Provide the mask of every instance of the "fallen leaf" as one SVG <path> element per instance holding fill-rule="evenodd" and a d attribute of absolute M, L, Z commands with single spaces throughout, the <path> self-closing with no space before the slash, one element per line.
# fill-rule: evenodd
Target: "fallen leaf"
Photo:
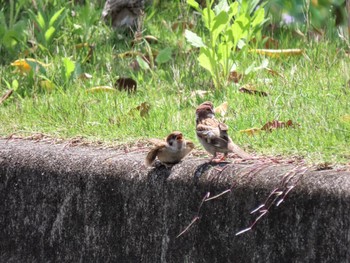
<path fill-rule="evenodd" d="M 266 70 L 272 75 L 282 77 L 280 78 L 285 79 L 284 75 L 278 72 L 267 67 L 264 69 Z"/>
<path fill-rule="evenodd" d="M 84 47 L 89 47 L 89 44 L 85 42 L 86 43 L 80 43 L 74 46 L 78 49 L 80 49 Z"/>
<path fill-rule="evenodd" d="M 204 90 L 196 90 L 192 91 L 190 96 L 193 98 L 194 97 L 204 98 L 205 95 L 209 94 L 209 92 Z"/>
<path fill-rule="evenodd" d="M 262 40 L 264 44 L 264 47 L 267 49 L 277 49 L 279 45 L 279 44 L 278 40 L 275 39 L 271 37 L 265 36 L 263 36 L 263 40 Z"/>
<path fill-rule="evenodd" d="M 109 86 L 98 86 L 96 87 L 90 88 L 86 90 L 86 92 L 91 93 L 107 92 L 116 92 L 117 90 Z"/>
<path fill-rule="evenodd" d="M 178 29 L 182 31 L 186 29 L 192 29 L 194 28 L 194 24 L 192 22 L 178 21 L 180 22 L 176 22 L 172 24 L 171 28 L 174 32 L 175 31 Z"/>
<path fill-rule="evenodd" d="M 247 84 L 243 86 L 239 89 L 240 92 L 254 95 L 264 96 L 268 96 L 268 93 L 263 91 L 256 90 L 255 86 L 251 84 Z"/>
<path fill-rule="evenodd" d="M 252 136 L 256 134 L 261 132 L 262 131 L 261 128 L 249 128 L 251 129 L 241 130 L 239 131 L 242 133 L 244 133 L 250 136 Z"/>
<path fill-rule="evenodd" d="M 139 56 L 143 56 L 143 54 L 141 52 L 137 51 L 129 51 L 122 53 L 118 54 L 118 57 L 123 58 L 134 57 Z"/>
<path fill-rule="evenodd" d="M 275 129 L 285 128 L 299 126 L 298 124 L 293 124 L 292 120 L 288 120 L 287 122 L 277 121 L 279 120 L 272 120 L 274 121 L 267 122 L 260 130 L 271 131 Z"/>
<path fill-rule="evenodd" d="M 13 91 L 13 89 L 9 90 L 8 90 L 5 94 L 1 96 L 0 100 L 0 104 L 1 104 L 12 95 Z"/>
<path fill-rule="evenodd" d="M 316 169 L 314 170 L 318 171 L 327 170 L 332 170 L 333 168 L 331 163 L 327 162 L 323 163 L 321 163 L 316 165 Z"/>
<path fill-rule="evenodd" d="M 119 89 L 118 90 L 122 91 L 126 91 L 130 93 L 133 92 L 135 92 L 137 88 L 137 82 L 131 78 L 118 78 L 120 79 L 116 80 L 115 87 Z"/>
<path fill-rule="evenodd" d="M 48 64 L 46 64 L 34 59 L 30 58 L 25 58 L 27 59 L 19 59 L 11 63 L 11 66 L 15 66 L 21 74 L 25 74 L 29 73 L 32 69 L 32 66 L 30 65 L 34 65 L 36 66 L 35 70 L 40 67 L 46 67 L 50 65 Z"/>
<path fill-rule="evenodd" d="M 87 73 L 83 73 L 79 75 L 78 78 L 81 79 L 91 79 L 92 77 L 92 75 Z"/>
<path fill-rule="evenodd" d="M 132 46 L 137 43 L 141 42 L 143 40 L 147 41 L 150 44 L 155 44 L 159 42 L 159 40 L 155 37 L 150 35 L 142 36 L 143 35 L 135 37 L 132 41 L 131 40 Z"/>
<path fill-rule="evenodd" d="M 150 108 L 151 107 L 149 103 L 148 102 L 144 102 L 142 103 L 136 107 L 132 109 L 129 111 L 129 115 L 133 115 L 136 111 L 139 112 L 140 116 L 143 118 L 147 116 L 148 116 Z"/>
<path fill-rule="evenodd" d="M 215 114 L 219 114 L 223 117 L 226 113 L 228 108 L 228 104 L 229 103 L 225 102 L 215 108 L 214 110 Z"/>
<path fill-rule="evenodd" d="M 302 55 L 304 51 L 302 50 L 304 49 L 254 49 L 249 51 L 252 53 L 255 53 L 272 57 L 276 57 L 276 58 L 280 57 L 291 56 L 295 56 Z"/>
<path fill-rule="evenodd" d="M 243 75 L 244 74 L 241 74 L 235 71 L 231 71 L 229 75 L 228 81 L 229 79 L 229 81 L 233 81 L 234 83 L 238 83 L 241 79 L 242 81 Z"/>
<path fill-rule="evenodd" d="M 262 36 L 262 40 L 260 41 L 264 44 L 264 48 L 267 49 L 277 49 L 279 45 L 278 40 L 273 39 L 272 37 L 266 36 Z M 257 42 L 255 37 L 250 41 L 255 44 Z"/>

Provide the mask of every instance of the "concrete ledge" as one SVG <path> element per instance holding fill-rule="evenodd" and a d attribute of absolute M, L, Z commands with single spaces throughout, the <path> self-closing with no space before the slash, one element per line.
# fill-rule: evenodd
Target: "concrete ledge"
<path fill-rule="evenodd" d="M 204 160 L 193 158 L 187 159 L 170 169 L 160 166 L 150 170 L 143 166 L 144 152 L 137 151 L 128 153 L 111 150 L 102 150 L 90 147 L 68 147 L 20 140 L 0 141 L 0 262 L 350 262 L 350 173 L 346 171 L 306 171 L 301 167 L 296 169 L 292 165 L 265 163 L 232 164 L 219 171 L 222 167 L 209 167 Z M 284 202 L 276 208 L 276 203 L 283 195 L 272 195 L 277 198 L 266 216 L 260 220 L 253 230 L 238 236 L 234 234 L 250 225 L 259 214 L 249 215 L 251 211 L 264 202 L 273 189 L 284 192 L 292 185 L 297 185 L 289 193 Z M 205 203 L 198 209 L 203 197 L 209 192 L 212 197 L 233 187 L 231 191 Z M 181 237 L 175 238 L 196 216 L 200 218 Z M 287 174 L 294 169 L 295 173 Z"/>

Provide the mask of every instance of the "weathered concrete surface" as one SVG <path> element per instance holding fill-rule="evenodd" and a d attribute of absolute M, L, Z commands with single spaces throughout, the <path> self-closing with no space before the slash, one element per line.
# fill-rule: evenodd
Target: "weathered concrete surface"
<path fill-rule="evenodd" d="M 249 225 L 253 219 L 249 212 L 261 204 L 275 187 L 280 185 L 281 178 L 294 167 L 284 165 L 280 166 L 250 164 L 230 165 L 220 173 L 214 169 L 205 170 L 204 159 L 190 158 L 170 169 L 161 166 L 149 170 L 142 165 L 145 152 L 122 153 L 112 150 L 101 150 L 90 147 L 67 147 L 27 141 L 9 140 L 0 140 L 0 262 L 350 262 L 350 173 L 342 171 L 307 172 L 279 207 L 273 206 L 270 211 L 253 230 L 238 236 L 234 235 Z M 236 182 L 232 192 L 204 203 L 199 212 L 200 219 L 182 236 L 175 238 L 195 217 L 202 198 L 209 191 L 213 196 L 226 190 Z"/>

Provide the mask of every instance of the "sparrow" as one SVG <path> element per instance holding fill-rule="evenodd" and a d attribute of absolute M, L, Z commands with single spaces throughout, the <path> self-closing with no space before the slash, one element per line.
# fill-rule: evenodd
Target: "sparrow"
<path fill-rule="evenodd" d="M 208 152 L 213 155 L 212 161 L 214 162 L 218 152 L 224 153 L 224 156 L 217 161 L 219 162 L 225 159 L 230 152 L 235 153 L 244 159 L 248 159 L 252 157 L 251 156 L 234 143 L 228 134 L 228 126 L 225 124 L 217 120 L 215 117 L 214 107 L 212 102 L 208 101 L 199 105 L 196 109 L 196 134 L 199 141 L 205 149 Z"/>
<path fill-rule="evenodd" d="M 164 141 L 158 141 L 155 147 L 150 150 L 145 159 L 146 166 L 151 166 L 157 157 L 159 161 L 166 165 L 173 164 L 180 162 L 194 147 L 193 142 L 184 139 L 182 133 L 178 131 L 174 131 L 168 135 Z"/>

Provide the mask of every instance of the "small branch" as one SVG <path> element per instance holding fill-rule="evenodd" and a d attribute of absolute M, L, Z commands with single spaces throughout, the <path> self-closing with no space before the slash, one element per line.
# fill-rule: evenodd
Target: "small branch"
<path fill-rule="evenodd" d="M 196 216 L 186 228 L 175 238 L 178 238 L 184 234 L 186 232 L 187 232 L 190 227 L 198 220 L 199 220 L 199 216 Z"/>
<path fill-rule="evenodd" d="M 228 189 L 226 190 L 221 193 L 210 198 L 205 199 L 204 201 L 206 202 L 217 198 L 229 192 L 231 192 L 231 189 Z"/>
<path fill-rule="evenodd" d="M 285 199 L 292 189 L 294 189 L 296 185 L 307 171 L 309 171 L 307 167 L 298 166 L 289 171 L 283 176 L 281 181 L 280 186 L 272 190 L 266 199 L 265 202 L 250 212 L 250 214 L 254 214 L 259 211 L 260 215 L 256 217 L 249 227 L 242 230 L 236 233 L 236 236 L 244 233 L 248 231 L 253 229 L 258 222 L 262 218 L 268 213 L 270 209 L 274 204 L 278 207 Z M 295 176 L 299 175 L 296 181 L 292 185 L 288 185 Z"/>
<path fill-rule="evenodd" d="M 13 91 L 12 89 L 8 91 L 0 98 L 0 104 L 1 104 L 12 95 Z"/>

